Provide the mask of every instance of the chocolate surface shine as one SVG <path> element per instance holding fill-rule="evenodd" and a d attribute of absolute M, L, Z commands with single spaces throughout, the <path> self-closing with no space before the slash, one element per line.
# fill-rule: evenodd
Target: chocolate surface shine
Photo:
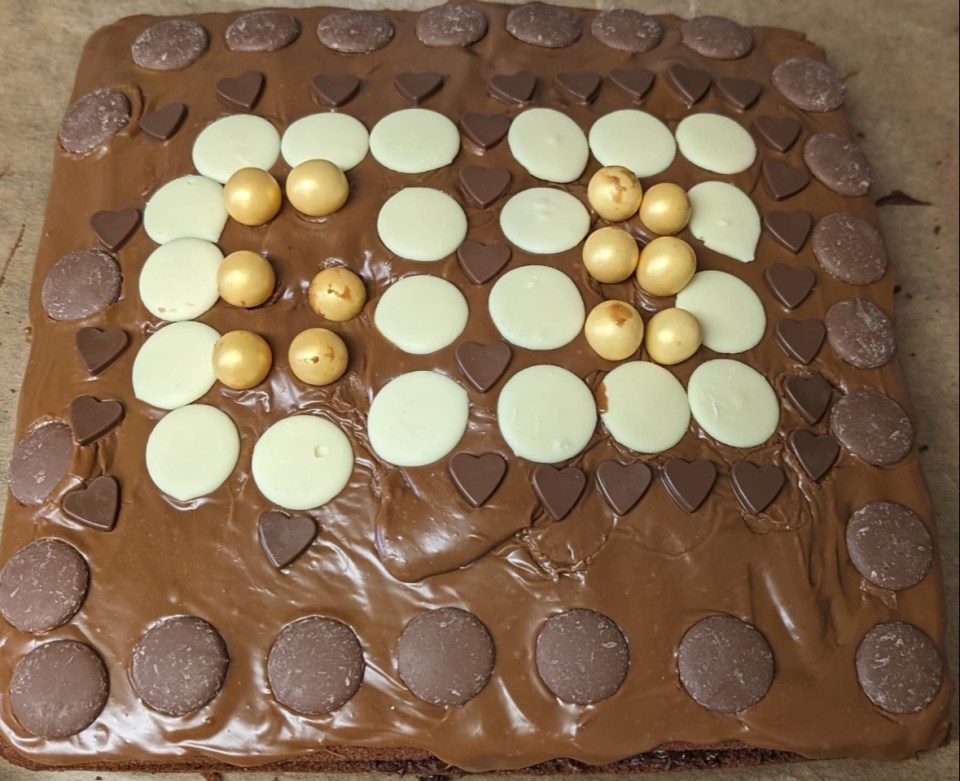
<path fill-rule="evenodd" d="M 26 507 L 9 498 L 0 561 L 36 537 L 55 536 L 75 546 L 89 562 L 90 591 L 78 615 L 48 638 L 86 641 L 104 658 L 110 681 L 109 699 L 93 725 L 69 740 L 39 740 L 21 728 L 3 697 L 0 730 L 7 741 L 33 761 L 56 765 L 209 758 L 247 767 L 352 746 L 420 749 L 467 770 L 519 768 L 559 756 L 601 765 L 665 745 L 752 745 L 819 756 L 905 757 L 940 744 L 948 730 L 951 686 L 946 681 L 927 708 L 905 716 L 882 712 L 862 691 L 856 675 L 856 649 L 875 624 L 899 620 L 915 625 L 942 647 L 944 624 L 939 561 L 922 581 L 898 594 L 895 610 L 867 594 L 844 546 L 846 520 L 855 509 L 877 499 L 903 504 L 929 525 L 934 518 L 914 448 L 886 469 L 868 465 L 845 450 L 820 482 L 809 480 L 784 442 L 787 434 L 808 424 L 784 401 L 777 433 L 764 446 L 742 451 L 715 443 L 693 423 L 679 446 L 651 458 L 615 446 L 600 426 L 585 452 L 569 464 L 585 471 L 587 486 L 575 509 L 561 522 L 550 521 L 530 487 L 531 464 L 513 457 L 495 424 L 497 386 L 483 394 L 469 384 L 470 426 L 455 451 L 501 454 L 510 463 L 503 481 L 484 507 L 472 508 L 449 479 L 446 460 L 402 471 L 378 461 L 369 448 L 363 423 L 373 395 L 400 372 L 434 368 L 461 382 L 453 346 L 429 356 L 404 355 L 379 335 L 372 322 L 376 302 L 391 282 L 410 273 L 431 273 L 453 281 L 469 301 L 470 321 L 459 341 L 493 342 L 499 338 L 486 307 L 490 286 L 469 283 L 455 256 L 428 265 L 393 259 L 377 239 L 376 214 L 385 200 L 403 186 L 436 186 L 460 200 L 456 173 L 467 163 L 511 170 L 511 192 L 542 185 L 516 165 L 505 142 L 485 151 L 465 138 L 452 166 L 415 177 L 388 172 L 370 156 L 348 173 L 352 196 L 340 213 L 309 223 L 285 204 L 278 218 L 258 229 L 229 222 L 218 246 L 264 252 L 278 271 L 278 294 L 271 304 L 249 312 L 218 303 L 200 319 L 222 332 L 242 328 L 261 333 L 273 347 L 275 366 L 264 384 L 246 392 L 215 385 L 200 401 L 223 409 L 237 425 L 242 441 L 238 468 L 209 496 L 182 504 L 162 495 L 145 474 L 144 443 L 162 412 L 134 399 L 130 381 L 133 358 L 160 322 L 149 319 L 136 294 L 140 269 L 155 245 L 139 230 L 116 253 L 124 271 L 121 299 L 99 314 L 74 323 L 48 320 L 39 299 L 42 279 L 61 256 L 91 244 L 89 216 L 100 209 L 139 208 L 160 184 L 193 171 L 190 149 L 201 128 L 229 111 L 216 97 L 215 82 L 251 67 L 222 42 L 234 14 L 195 16 L 210 34 L 202 66 L 166 76 L 138 69 L 128 47 L 154 19 L 126 19 L 95 34 L 84 53 L 72 100 L 103 86 L 138 94 L 133 117 L 176 101 L 189 106 L 183 127 L 165 144 L 150 140 L 133 120 L 108 142 L 108 154 L 75 159 L 56 149 L 53 185 L 31 300 L 33 344 L 18 417 L 18 441 L 42 419 L 66 419 L 71 401 L 82 394 L 121 401 L 126 412 L 121 428 L 88 447 L 76 447 L 67 475 L 40 506 Z M 348 60 L 364 86 L 342 110 L 372 127 L 383 115 L 409 106 L 392 85 L 397 69 L 442 72 L 445 84 L 429 105 L 457 122 L 467 112 L 516 116 L 524 107 L 505 105 L 486 92 L 490 76 L 528 70 L 538 77 L 532 105 L 560 108 L 585 129 L 601 114 L 634 104 L 606 78 L 591 105 L 569 105 L 551 86 L 561 71 L 644 67 L 657 77 L 642 106 L 674 127 L 689 112 L 665 76 L 671 64 L 768 84 L 772 67 L 791 56 L 823 57 L 798 34 L 755 28 L 753 53 L 736 62 L 708 60 L 680 44 L 680 19 L 662 16 L 663 43 L 635 56 L 606 47 L 588 33 L 563 50 L 519 44 L 505 29 L 506 8 L 484 5 L 490 31 L 469 48 L 423 46 L 415 35 L 416 14 L 389 12 L 396 34 L 385 48 Z M 357 460 L 350 484 L 332 502 L 310 513 L 324 531 L 288 571 L 278 573 L 260 549 L 257 518 L 274 507 L 258 492 L 249 473 L 252 446 L 269 425 L 297 411 L 316 412 L 338 424 L 350 437 Z M 149 627 L 172 615 L 199 615 L 221 633 L 231 661 L 219 695 L 196 713 L 175 720 L 159 718 L 138 700 L 127 669 L 135 643 Z M 396 642 L 411 618 L 442 606 L 472 612 L 490 631 L 497 657 L 489 683 L 463 707 L 444 709 L 421 700 L 404 685 L 397 670 Z M 290 622 L 319 614 L 353 629 L 364 652 L 364 677 L 354 696 L 327 715 L 300 716 L 276 702 L 267 680 L 267 656 L 277 636 Z M 754 625 L 770 645 L 776 673 L 764 698 L 739 714 L 712 714 L 683 691 L 676 668 L 676 648 L 691 626 L 720 612 Z M 616 694 L 591 706 L 564 705 L 542 684 L 533 657 L 545 621 L 573 608 L 597 611 L 616 624 L 629 645 L 630 667 Z M 332 326 L 347 342 L 352 359 L 346 376 L 327 388 L 310 388 L 292 379 L 285 355 L 293 333 L 323 324 L 307 305 L 308 280 L 327 262 L 342 262 L 363 276 L 371 298 L 359 319 Z M 843 111 L 807 114 L 786 108 L 776 90 L 768 89 L 737 118 L 748 128 L 758 115 L 799 117 L 802 137 L 785 155 L 758 144 L 758 160 L 748 171 L 728 178 L 752 197 L 760 212 L 803 208 L 815 217 L 845 211 L 877 225 L 871 200 L 841 197 L 816 181 L 777 205 L 759 181 L 762 162 L 773 157 L 801 167 L 803 141 L 817 131 L 854 135 Z M 312 32 L 330 9 L 291 10 L 306 33 L 281 50 L 257 56 L 266 84 L 254 111 L 281 128 L 321 109 L 310 89 L 314 76 L 343 70 L 343 56 L 320 45 Z M 617 518 L 594 484 L 603 461 L 644 462 L 657 472 L 670 457 L 711 460 L 719 475 L 702 507 L 688 515 L 657 480 L 627 515 Z M 696 249 L 700 268 L 733 272 L 762 297 L 769 326 L 761 344 L 736 358 L 756 367 L 782 395 L 782 382 L 799 368 L 774 343 L 773 328 L 785 310 L 767 291 L 762 273 L 775 262 L 819 268 L 808 242 L 796 256 L 764 232 L 753 263 L 743 264 L 715 254 L 684 232 Z M 58 509 L 64 492 L 107 471 L 125 487 L 118 525 L 108 535 L 80 526 Z M 911 411 L 897 360 L 873 370 L 856 370 L 823 348 L 810 364 L 840 393 L 877 388 Z M 747 519 L 729 484 L 730 466 L 742 459 L 783 468 L 787 484 L 760 516 Z M 815 290 L 790 314 L 797 319 L 821 319 L 833 303 L 856 294 L 892 312 L 893 272 L 860 289 L 820 272 Z M 127 330 L 132 343 L 95 382 L 71 355 L 74 333 L 83 325 Z M 611 365 L 597 358 L 582 336 L 563 349 L 542 354 L 516 348 L 505 377 L 538 363 L 560 363 L 595 387 Z M 15 663 L 38 644 L 34 638 L 6 627 L 0 633 L 0 687 L 7 690 Z M 579 247 L 545 260 L 571 274 L 589 310 L 602 299 L 582 268 Z M 466 204 L 470 240 L 504 243 L 495 214 Z M 668 170 L 643 182 L 671 181 L 688 188 L 705 175 L 679 155 Z M 693 109 L 732 114 L 713 86 Z M 706 349 L 672 370 L 685 385 L 695 366 L 716 356 Z M 586 183 L 599 165 L 592 158 L 582 178 L 564 188 L 586 203 Z M 603 286 L 605 297 L 637 299 L 633 283 Z M 545 261 L 515 249 L 507 268 Z M 89 214 L 76 213 L 80 182 Z M 272 171 L 282 182 L 290 169 L 280 160 Z M 576 11 L 588 31 L 592 12 Z M 812 430 L 827 433 L 827 415 Z"/>

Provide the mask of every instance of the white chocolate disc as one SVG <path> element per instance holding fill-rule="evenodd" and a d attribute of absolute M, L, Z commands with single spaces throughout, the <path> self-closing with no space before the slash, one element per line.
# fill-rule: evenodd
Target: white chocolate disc
<path fill-rule="evenodd" d="M 457 287 L 446 280 L 428 275 L 415 275 L 400 279 L 389 287 L 378 302 L 373 321 L 378 329 L 388 340 L 407 353 L 421 355 L 435 352 L 453 343 L 463 331 L 467 322 L 469 312 L 466 299 Z"/>
<path fill-rule="evenodd" d="M 680 121 L 675 132 L 676 138 L 681 154 L 694 165 L 709 171 L 721 174 L 735 174 L 746 170 L 755 162 L 757 150 L 750 133 L 735 121 L 719 114 L 702 113 L 689 116 Z"/>
<path fill-rule="evenodd" d="M 633 361 L 619 365 L 605 376 L 602 384 L 607 410 L 600 413 L 604 425 L 616 441 L 634 451 L 644 453 L 659 453 L 674 447 L 689 429 L 690 409 L 683 386 L 668 369 L 646 361 Z"/>
<path fill-rule="evenodd" d="M 163 320 L 172 321 L 192 320 L 209 310 L 219 299 L 217 272 L 223 256 L 217 245 L 198 239 L 186 238 L 173 241 L 156 248 L 143 265 L 139 281 L 139 292 L 141 300 L 150 313 Z"/>
<path fill-rule="evenodd" d="M 373 399 L 368 416 L 368 434 L 372 448 L 379 457 L 390 464 L 403 467 L 423 466 L 440 460 L 455 448 L 466 430 L 469 412 L 468 393 L 456 382 L 442 374 L 431 371 L 416 371 L 401 375 L 387 383 Z"/>
<path fill-rule="evenodd" d="M 188 501 L 211 493 L 221 486 L 234 470 L 238 459 L 240 443 L 236 427 L 228 415 L 215 407 L 199 404 L 178 408 L 164 416 L 151 431 L 146 444 L 146 465 L 149 476 L 161 491 L 180 501 Z"/>
<path fill-rule="evenodd" d="M 348 483 L 354 467 L 354 454 L 349 440 L 338 426 L 326 419 L 307 414 L 299 414 L 284 419 L 270 426 L 257 441 L 253 449 L 251 469 L 254 480 L 259 490 L 271 502 L 289 510 L 307 510 L 326 504 L 339 494 Z"/>
<path fill-rule="evenodd" d="M 401 258 L 416 261 L 438 261 L 452 254 L 464 240 L 467 230 L 467 220 L 462 208 L 452 197 L 439 190 L 421 187 L 408 187 L 391 196 L 380 209 L 377 220 L 377 228 L 380 239 L 389 251 Z"/>
<path fill-rule="evenodd" d="M 269 171 L 277 161 L 280 151 L 280 134 L 268 120 L 252 114 L 234 114 L 214 121 L 202 130 L 195 140 L 192 151 L 193 163 L 199 173 L 223 184 L 237 171 L 243 168 L 256 168 Z"/>
<path fill-rule="evenodd" d="M 552 254 L 566 251 L 578 245 L 585 237 L 590 227 L 589 213 L 577 198 L 561 190 L 550 188 L 532 188 L 520 192 L 511 197 L 502 208 L 500 215 L 500 227 L 507 239 L 522 250 L 534 254 Z"/>
<path fill-rule="evenodd" d="M 726 354 L 738 353 L 751 349 L 762 339 L 766 325 L 766 318 L 762 303 L 751 287 L 738 278 L 725 272 L 707 270 L 695 274 L 691 281 L 676 297 L 676 306 L 693 314 L 700 324 L 703 344 L 713 351 Z"/>
<path fill-rule="evenodd" d="M 365 157 L 369 148 L 369 133 L 361 122 L 354 117 L 340 113 L 330 112 L 310 115 L 293 122 L 284 133 L 281 142 L 281 152 L 287 164 L 294 167 L 305 161 L 317 159 L 330 161 L 345 171 L 357 166 Z"/>
<path fill-rule="evenodd" d="M 140 349 L 134 361 L 132 371 L 132 382 L 135 397 L 155 407 L 162 409 L 173 409 L 190 404 L 204 395 L 213 385 L 216 379 L 213 367 L 213 347 L 221 335 L 207 324 L 191 321 L 173 323 L 162 328 L 149 337 Z"/>
<path fill-rule="evenodd" d="M 578 179 L 585 169 L 589 156 L 589 148 L 586 137 L 576 122 L 557 110 L 544 108 L 531 108 L 519 114 L 511 123 L 508 134 L 508 143 L 512 154 L 519 164 L 533 176 L 550 182 L 567 183 Z"/>
<path fill-rule="evenodd" d="M 163 185 L 151 196 L 144 209 L 143 224 L 145 232 L 155 243 L 162 244 L 181 238 L 194 238 L 216 243 L 219 239 L 228 216 L 223 200 L 222 185 L 204 176 L 188 175 L 173 180 Z"/>
<path fill-rule="evenodd" d="M 779 421 L 780 406 L 775 392 L 763 375 L 745 364 L 732 359 L 716 359 L 704 362 L 692 374 L 688 382 L 689 404 L 694 417 L 704 431 L 720 443 L 739 448 L 754 447 L 763 444 L 776 432 Z"/>
<path fill-rule="evenodd" d="M 742 262 L 753 262 L 761 231 L 760 217 L 754 204 L 745 193 L 733 185 L 721 182 L 703 182 L 692 187 L 687 193 L 691 204 L 690 232 L 712 250 Z"/>
<path fill-rule="evenodd" d="M 589 147 L 595 158 L 604 166 L 618 165 L 626 167 L 641 178 L 655 175 L 667 169 L 672 163 L 676 153 L 676 142 L 673 135 L 664 123 L 652 115 L 636 109 L 622 109 L 604 115 L 593 124 L 589 133 Z"/>
<path fill-rule="evenodd" d="M 509 379 L 502 389 L 498 400 L 497 417 L 502 436 L 516 456 L 538 463 L 555 463 L 573 458 L 587 446 L 596 429 L 597 411 L 595 401 L 588 387 L 578 376 L 563 368 L 551 365 L 535 365 L 519 372 Z"/>
<path fill-rule="evenodd" d="M 386 168 L 400 173 L 411 174 L 423 173 L 449 165 L 455 159 L 460 147 L 460 133 L 455 124 L 445 116 L 435 111 L 419 108 L 411 108 L 394 112 L 383 117 L 372 129 L 369 139 L 370 150 L 375 159 Z"/>
<path fill-rule="evenodd" d="M 501 276 L 491 290 L 488 301 L 491 317 L 498 331 L 511 344 L 531 350 L 547 350 L 559 348 L 571 342 L 580 334 L 585 318 L 585 309 L 582 298 L 575 284 L 566 274 L 554 268 L 541 265 L 517 267 Z"/>

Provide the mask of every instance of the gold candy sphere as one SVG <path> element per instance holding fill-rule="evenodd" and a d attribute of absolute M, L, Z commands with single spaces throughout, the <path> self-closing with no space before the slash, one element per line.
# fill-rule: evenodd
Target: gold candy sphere
<path fill-rule="evenodd" d="M 637 309 L 628 303 L 617 300 L 607 300 L 594 307 L 589 314 L 585 322 L 584 331 L 588 344 L 600 357 L 610 361 L 621 361 L 635 354 L 643 343 L 644 323 Z"/>
<path fill-rule="evenodd" d="M 641 251 L 636 272 L 636 279 L 641 289 L 654 296 L 662 297 L 676 295 L 690 282 L 696 270 L 696 256 L 692 247 L 681 239 L 670 236 L 663 236 L 653 240 Z"/>
<path fill-rule="evenodd" d="M 598 170 L 589 181 L 587 194 L 589 203 L 601 218 L 610 221 L 624 221 L 638 212 L 643 194 L 642 188 L 635 174 L 624 166 L 607 166 Z"/>
<path fill-rule="evenodd" d="M 668 308 L 656 313 L 647 323 L 645 336 L 645 346 L 650 358 L 658 364 L 669 365 L 681 363 L 694 355 L 699 348 L 702 340 L 700 324 L 694 316 L 685 310 L 677 308 Z"/>
<path fill-rule="evenodd" d="M 282 200 L 280 187 L 272 175 L 258 168 L 242 168 L 234 173 L 225 184 L 223 190 L 223 200 L 227 211 L 231 218 L 242 224 L 249 226 L 256 226 L 264 224 L 274 218 L 280 209 Z"/>
<path fill-rule="evenodd" d="M 342 266 L 336 265 L 322 270 L 313 277 L 308 292 L 308 303 L 315 313 L 331 321 L 340 322 L 351 320 L 360 313 L 367 299 L 366 289 L 362 280 L 357 274 Z"/>
<path fill-rule="evenodd" d="M 274 270 L 269 261 L 256 253 L 248 250 L 241 250 L 229 254 L 220 264 L 217 275 L 218 290 L 221 297 L 228 303 L 236 307 L 247 308 L 257 307 L 266 302 L 273 292 L 276 281 Z"/>
<path fill-rule="evenodd" d="M 286 186 L 287 198 L 296 210 L 307 216 L 314 217 L 326 216 L 339 210 L 347 200 L 349 192 L 348 182 L 342 170 L 331 161 L 315 159 L 306 161 L 296 166 L 287 177 Z"/>
<path fill-rule="evenodd" d="M 235 330 L 225 334 L 214 344 L 212 361 L 214 372 L 218 380 L 228 387 L 239 390 L 252 388 L 264 381 L 270 370 L 272 363 L 272 351 L 265 339 L 257 333 L 245 330 Z"/>
<path fill-rule="evenodd" d="M 348 362 L 347 348 L 340 336 L 324 328 L 309 328 L 297 334 L 291 342 L 288 353 L 289 363 L 292 371 L 297 378 L 310 385 L 321 386 L 329 385 L 339 379 L 346 370 Z"/>
<path fill-rule="evenodd" d="M 640 253 L 637 242 L 630 233 L 620 227 L 608 226 L 595 231 L 589 235 L 583 246 L 582 255 L 584 264 L 591 277 L 602 283 L 616 283 L 624 281 L 636 270 Z"/>
<path fill-rule="evenodd" d="M 682 187 L 672 183 L 662 183 L 651 186 L 647 191 L 639 208 L 639 217 L 644 226 L 654 233 L 661 235 L 672 235 L 678 233 L 688 224 L 692 211 L 689 199 Z"/>

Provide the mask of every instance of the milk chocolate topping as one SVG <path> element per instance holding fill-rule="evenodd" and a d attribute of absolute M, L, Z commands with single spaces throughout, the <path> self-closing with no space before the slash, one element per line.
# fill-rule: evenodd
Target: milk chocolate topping
<path fill-rule="evenodd" d="M 310 82 L 319 74 L 350 72 L 363 86 L 341 110 L 369 127 L 408 104 L 392 85 L 399 70 L 436 71 L 446 79 L 428 105 L 459 125 L 466 113 L 514 117 L 526 107 L 490 96 L 489 78 L 526 71 L 534 78 L 530 105 L 557 108 L 587 130 L 598 116 L 634 105 L 635 96 L 608 85 L 615 69 L 643 69 L 655 75 L 641 106 L 673 128 L 690 111 L 665 74 L 674 65 L 768 85 L 774 66 L 794 56 L 822 61 L 823 53 L 796 33 L 756 28 L 751 53 L 733 62 L 706 59 L 680 43 L 680 19 L 660 16 L 662 43 L 635 55 L 607 47 L 589 32 L 594 13 L 567 9 L 587 33 L 558 50 L 518 42 L 505 28 L 506 8 L 484 4 L 489 32 L 469 47 L 425 47 L 415 35 L 416 13 L 374 14 L 376 40 L 355 41 L 349 57 L 322 44 L 313 33 L 330 8 L 290 10 L 304 32 L 285 48 L 252 56 L 226 49 L 224 31 L 240 14 L 195 16 L 209 35 L 209 50 L 181 72 L 148 73 L 132 62 L 129 47 L 158 20 L 136 16 L 95 33 L 84 54 L 71 101 L 100 88 L 138 89 L 150 110 L 177 101 L 190 108 L 179 132 L 160 144 L 139 129 L 139 103 L 127 128 L 105 141 L 106 153 L 77 158 L 56 145 L 53 185 L 31 300 L 33 341 L 18 417 L 18 442 L 44 420 L 65 419 L 72 399 L 86 394 L 123 403 L 125 420 L 111 435 L 80 449 L 61 436 L 48 447 L 18 450 L 0 551 L 2 564 L 33 538 L 56 537 L 76 547 L 88 563 L 93 588 L 74 618 L 50 637 L 87 642 L 106 663 L 111 690 L 99 714 L 106 677 L 89 677 L 84 691 L 54 686 L 2 698 L 2 738 L 31 759 L 53 765 L 204 758 L 246 766 L 352 747 L 428 752 L 468 770 L 516 768 L 559 756 L 603 764 L 672 743 L 712 747 L 729 741 L 812 756 L 904 757 L 941 743 L 948 731 L 950 684 L 928 686 L 922 701 L 886 700 L 920 710 L 907 716 L 881 710 L 865 695 L 857 676 L 857 649 L 873 626 L 897 620 L 919 627 L 937 653 L 945 631 L 939 562 L 890 607 L 861 590 L 863 578 L 846 551 L 845 526 L 851 510 L 877 500 L 901 503 L 930 526 L 934 518 L 913 445 L 883 470 L 836 446 L 825 418 L 810 428 L 791 404 L 783 402 L 776 433 L 760 447 L 739 450 L 716 443 L 693 422 L 680 444 L 659 455 L 638 454 L 614 444 L 601 427 L 572 465 L 587 477 L 583 495 L 562 522 L 548 518 L 530 483 L 534 465 L 512 455 L 496 425 L 497 385 L 484 394 L 461 378 L 453 345 L 430 356 L 405 355 L 379 335 L 371 321 L 378 299 L 393 281 L 412 272 L 440 275 L 461 289 L 471 313 L 460 342 L 492 343 L 500 339 L 487 312 L 490 284 L 473 285 L 454 256 L 427 265 L 392 258 L 377 238 L 376 217 L 383 202 L 403 187 L 427 185 L 458 198 L 457 173 L 466 164 L 509 169 L 515 191 L 543 185 L 514 161 L 506 142 L 484 149 L 465 136 L 454 164 L 422 175 L 393 174 L 369 155 L 347 174 L 352 195 L 342 210 L 320 221 L 305 221 L 286 202 L 274 221 L 253 229 L 229 220 L 217 245 L 225 254 L 246 248 L 269 257 L 278 273 L 277 296 L 261 308 L 243 311 L 218 302 L 201 320 L 220 331 L 253 329 L 270 342 L 276 363 L 264 384 L 245 392 L 216 385 L 199 400 L 223 410 L 237 425 L 242 447 L 237 467 L 222 486 L 206 497 L 181 503 L 163 495 L 144 472 L 146 436 L 165 413 L 133 398 L 132 361 L 161 322 L 147 317 L 136 290 L 141 268 L 156 245 L 139 230 L 116 253 L 124 272 L 120 299 L 77 322 L 50 320 L 42 305 L 41 284 L 59 258 L 90 246 L 89 216 L 122 205 L 140 209 L 162 183 L 194 171 L 190 152 L 200 130 L 229 111 L 215 95 L 215 82 L 257 67 L 267 84 L 253 111 L 282 130 L 320 109 Z M 324 531 L 283 573 L 263 554 L 258 517 L 277 508 L 261 495 L 250 476 L 251 449 L 268 426 L 296 412 L 320 414 L 346 432 L 357 460 L 347 488 L 313 514 Z M 427 466 L 397 470 L 374 457 L 364 425 L 371 399 L 392 377 L 421 368 L 439 371 L 463 385 L 470 398 L 470 423 L 455 452 L 499 454 L 509 464 L 502 483 L 481 508 L 472 507 L 449 477 L 448 458 Z M 139 700 L 126 670 L 134 648 L 147 630 L 172 615 L 203 616 L 222 636 L 231 660 L 220 692 L 194 716 L 160 718 Z M 487 627 L 497 652 L 489 683 L 465 706 L 443 709 L 412 694 L 398 674 L 397 639 L 414 616 L 443 606 L 467 610 Z M 795 254 L 764 231 L 753 263 L 731 261 L 682 231 L 697 251 L 699 267 L 734 273 L 760 296 L 770 325 L 786 315 L 763 281 L 766 268 L 779 262 L 818 270 L 817 285 L 790 316 L 822 320 L 831 305 L 854 294 L 892 312 L 894 279 L 879 241 L 855 268 L 815 237 Z M 681 684 L 675 658 L 681 640 L 698 621 L 716 614 L 736 615 L 762 634 L 775 662 L 772 684 L 760 701 L 735 716 L 709 712 Z M 724 178 L 748 194 L 762 217 L 774 209 L 847 214 L 876 234 L 877 214 L 869 199 L 844 197 L 815 180 L 777 205 L 761 183 L 761 166 L 773 157 L 799 167 L 805 141 L 815 133 L 855 134 L 844 112 L 808 113 L 789 107 L 774 88 L 734 118 L 748 128 L 758 116 L 796 115 L 801 137 L 785 154 L 761 145 L 749 170 Z M 306 288 L 320 265 L 342 263 L 362 276 L 371 298 L 359 318 L 332 326 L 348 345 L 351 361 L 343 379 L 323 389 L 292 379 L 285 354 L 295 332 L 326 325 L 308 306 Z M 571 682 L 572 697 L 598 699 L 589 709 L 561 702 L 537 672 L 537 639 L 549 618 L 584 609 L 608 618 L 599 645 L 613 640 L 602 678 Z M 687 514 L 657 478 L 630 511 L 619 516 L 594 484 L 602 462 L 643 463 L 659 473 L 668 458 L 709 461 L 719 473 L 702 506 Z M 118 478 L 124 499 L 115 530 L 105 534 L 70 521 L 59 508 L 63 493 L 106 472 Z M 854 369 L 825 347 L 810 364 L 842 393 L 865 387 L 880 389 L 910 412 L 897 359 L 870 371 Z M 732 464 L 742 459 L 784 469 L 786 484 L 758 518 L 742 510 L 728 478 Z M 56 699 L 89 706 L 72 725 L 95 724 L 71 740 L 38 740 L 16 716 L 51 692 Z M 609 368 L 580 337 L 557 351 L 514 350 L 505 377 L 539 363 L 561 364 L 596 388 Z M 131 344 L 93 380 L 72 354 L 75 333 L 84 326 L 125 329 Z M 637 302 L 635 283 L 597 286 L 584 272 L 578 246 L 547 261 L 573 278 L 588 310 L 607 297 Z M 772 324 L 757 347 L 733 357 L 759 369 L 778 391 L 797 363 L 776 346 Z M 589 106 L 570 103 L 552 87 L 559 72 L 590 68 L 607 80 Z M 15 666 L 37 646 L 33 636 L 4 626 L 0 651 L 0 688 L 8 689 Z M 809 476 L 786 440 L 796 430 L 833 449 L 819 481 Z M 469 240 L 503 245 L 496 203 L 484 211 L 467 206 Z M 644 188 L 664 180 L 689 188 L 706 175 L 678 154 L 666 171 L 643 180 Z M 733 113 L 717 89 L 705 90 L 693 110 Z M 684 385 L 695 368 L 715 355 L 705 348 L 671 370 Z M 599 166 L 592 158 L 580 179 L 562 188 L 586 203 L 586 183 Z M 510 268 L 545 261 L 513 248 Z M 555 645 L 553 659 L 576 662 L 580 649 Z M 861 674 L 877 692 L 898 681 Z M 282 184 L 290 169 L 281 159 L 272 170 Z"/>

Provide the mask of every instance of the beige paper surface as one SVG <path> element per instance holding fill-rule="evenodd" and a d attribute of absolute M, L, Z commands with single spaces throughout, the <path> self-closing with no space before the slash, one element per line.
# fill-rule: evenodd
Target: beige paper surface
<path fill-rule="evenodd" d="M 726 15 L 748 25 L 780 26 L 800 30 L 826 50 L 832 63 L 848 77 L 847 110 L 863 134 L 862 143 L 877 172 L 872 194 L 875 198 L 900 189 L 930 206 L 884 206 L 881 217 L 902 290 L 897 300 L 898 351 L 912 389 L 921 455 L 937 510 L 948 605 L 948 661 L 954 681 L 958 671 L 958 273 L 958 78 L 957 9 L 954 0 L 867 0 L 774 2 L 767 0 L 551 1 L 561 5 L 637 7 L 649 13 L 670 12 L 686 17 L 709 13 Z M 262 7 L 266 0 L 0 0 L 0 395 L 0 473 L 5 475 L 12 445 L 17 397 L 27 355 L 27 299 L 49 183 L 54 139 L 67 102 L 82 44 L 95 29 L 123 16 L 140 13 L 175 14 Z M 870 781 L 956 778 L 958 773 L 957 702 L 953 707 L 954 730 L 949 745 L 908 762 L 891 764 L 862 761 L 817 762 L 723 773 L 723 778 Z M 139 777 L 132 773 L 29 772 L 0 761 L 0 781 L 117 781 Z M 225 781 L 274 781 L 277 773 L 224 773 Z M 437 0 L 402 0 L 385 3 L 394 8 L 426 8 Z M 339 0 L 339 4 L 375 8 L 376 0 Z M 713 777 L 683 772 L 669 775 L 672 781 Z M 158 774 L 142 778 L 181 780 L 200 776 Z M 286 0 L 286 6 L 314 5 L 300 0 Z M 308 781 L 324 776 L 301 774 L 295 777 Z"/>

